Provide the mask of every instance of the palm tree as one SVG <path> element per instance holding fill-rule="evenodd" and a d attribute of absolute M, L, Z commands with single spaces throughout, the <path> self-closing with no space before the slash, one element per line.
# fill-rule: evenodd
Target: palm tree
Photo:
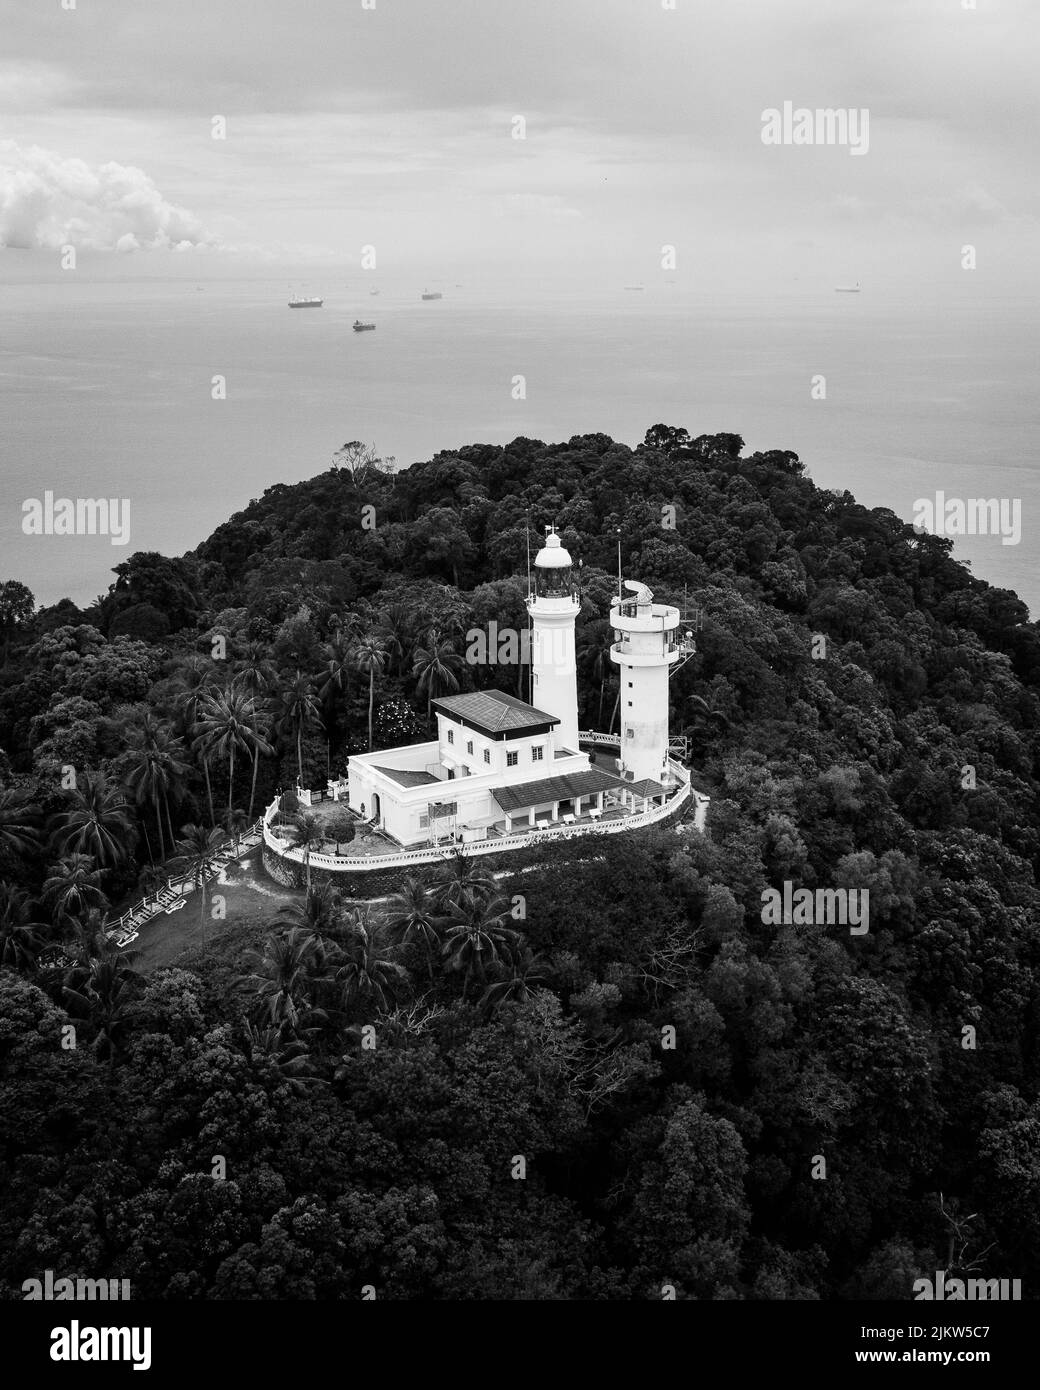
<path fill-rule="evenodd" d="M 288 732 L 295 737 L 298 762 L 298 775 L 301 786 L 303 779 L 302 756 L 302 730 L 320 718 L 319 708 L 309 679 L 297 671 L 293 682 L 279 692 L 278 701 L 279 713 L 278 726 L 280 732 Z"/>
<path fill-rule="evenodd" d="M 216 828 L 208 830 L 194 824 L 182 826 L 182 838 L 176 842 L 176 856 L 172 865 L 176 872 L 191 880 L 193 887 L 201 889 L 200 916 L 200 926 L 204 923 L 205 917 L 207 883 L 215 868 L 216 862 L 225 843 L 223 831 Z"/>
<path fill-rule="evenodd" d="M 376 675 L 382 673 L 386 662 L 386 653 L 379 637 L 375 632 L 369 632 L 360 638 L 353 648 L 354 663 L 359 671 L 369 675 L 368 743 L 370 752 L 373 747 L 374 682 Z"/>
<path fill-rule="evenodd" d="M 18 858 L 28 855 L 39 846 L 40 836 L 36 827 L 37 813 L 32 810 L 30 793 L 10 788 L 0 789 L 0 856 Z"/>
<path fill-rule="evenodd" d="M 475 974 L 480 984 L 485 984 L 487 968 L 494 963 L 520 939 L 517 931 L 504 925 L 509 913 L 509 903 L 500 896 L 485 902 L 475 896 L 464 895 L 459 902 L 451 904 L 443 920 L 444 936 L 442 950 L 449 970 L 456 971 L 466 968 L 462 997 L 467 998 L 471 978 Z"/>
<path fill-rule="evenodd" d="M 128 1025 L 130 1008 L 142 979 L 129 965 L 126 958 L 117 953 L 93 960 L 85 980 L 77 987 L 64 986 L 63 992 L 73 1015 L 89 1019 L 95 1027 L 93 1046 L 98 1056 L 107 1056 L 110 1072 L 113 1067 Z"/>
<path fill-rule="evenodd" d="M 708 699 L 694 693 L 687 697 L 687 702 L 693 706 L 692 718 L 694 722 L 692 727 L 697 734 L 703 733 L 706 729 L 714 733 L 722 733 L 728 729 L 731 721 L 719 704 L 720 697 L 718 688 L 712 688 Z"/>
<path fill-rule="evenodd" d="M 417 690 L 421 694 L 425 691 L 427 698 L 427 722 L 431 720 L 432 699 L 446 692 L 457 692 L 460 685 L 457 674 L 465 668 L 465 660 L 455 651 L 451 641 L 443 638 L 436 629 L 430 629 L 426 635 L 423 646 L 417 647 L 413 656 L 413 673 L 418 677 Z"/>
<path fill-rule="evenodd" d="M 254 771 L 254 793 L 257 758 L 261 752 L 273 752 L 269 744 L 258 734 L 256 709 L 252 702 L 239 692 L 220 692 L 212 695 L 200 704 L 197 727 L 199 738 L 208 752 L 228 761 L 228 793 L 227 814 L 232 812 L 236 753 L 252 757 Z"/>
<path fill-rule="evenodd" d="M 437 885 L 436 894 L 439 905 L 457 904 L 466 896 L 487 900 L 497 892 L 495 879 L 475 861 L 459 849 L 453 851 L 437 873 Z"/>
<path fill-rule="evenodd" d="M 171 849 L 173 837 L 169 806 L 170 791 L 178 801 L 188 769 L 183 742 L 174 736 L 169 728 L 158 723 L 150 711 L 146 711 L 128 737 L 130 745 L 127 769 L 124 776 L 125 785 L 138 807 L 149 801 L 153 807 L 159 839 L 161 862 L 166 860 L 167 850 L 161 810 L 164 808 Z"/>
<path fill-rule="evenodd" d="M 388 605 L 380 617 L 377 629 L 381 642 L 387 653 L 389 665 L 388 670 L 392 671 L 395 659 L 399 675 L 403 673 L 414 637 L 415 623 L 413 611 L 404 603 L 395 602 Z"/>
<path fill-rule="evenodd" d="M 128 856 L 133 838 L 127 804 L 121 791 L 111 786 L 103 773 L 83 775 L 80 786 L 66 793 L 68 800 L 67 808 L 52 817 L 54 846 L 60 855 L 75 853 L 90 855 L 103 869 L 124 862 Z"/>
<path fill-rule="evenodd" d="M 251 972 L 239 978 L 239 988 L 256 994 L 255 1018 L 268 1020 L 271 1026 L 284 1026 L 296 1033 L 307 1015 L 307 998 L 312 986 L 312 970 L 316 963 L 314 940 L 304 928 L 293 928 L 267 935 L 262 952 L 251 952 L 247 959 L 252 968 Z"/>
<path fill-rule="evenodd" d="M 101 875 L 90 855 L 74 854 L 62 859 L 50 869 L 42 887 L 41 902 L 57 927 L 64 928 L 92 909 L 102 912 L 108 907 L 108 901 L 100 886 Z"/>
<path fill-rule="evenodd" d="M 211 829 L 216 827 L 216 818 L 212 790 L 209 761 L 212 748 L 212 733 L 203 733 L 199 723 L 193 723 L 192 728 L 191 748 L 196 757 L 200 759 L 203 767 L 210 819 Z M 201 697 L 195 706 L 197 712 L 201 710 Z"/>
<path fill-rule="evenodd" d="M 441 944 L 439 905 L 437 897 L 422 880 L 413 876 L 406 876 L 398 892 L 391 896 L 385 907 L 384 920 L 388 929 L 404 945 L 415 945 L 421 948 L 425 955 L 428 973 L 431 984 L 433 980 L 432 959 L 439 953 Z"/>
<path fill-rule="evenodd" d="M 249 645 L 232 678 L 232 689 L 245 695 L 256 704 L 274 691 L 277 683 L 277 669 L 267 655 L 267 649 L 263 643 L 256 642 Z"/>
<path fill-rule="evenodd" d="M 322 883 L 309 888 L 304 901 L 290 904 L 281 909 L 276 918 L 276 922 L 287 929 L 301 928 L 314 939 L 316 955 L 323 960 L 333 954 L 346 933 L 344 914 L 338 891 L 329 883 Z"/>
<path fill-rule="evenodd" d="M 602 726 L 602 713 L 606 681 L 612 673 L 613 666 L 610 660 L 611 632 L 605 621 L 600 620 L 586 625 L 577 654 L 591 681 L 599 685 L 599 695 L 597 728 Z"/>
<path fill-rule="evenodd" d="M 34 919 L 28 894 L 11 884 L 0 882 L 0 966 L 6 966 L 16 969 L 26 969 L 32 965 L 43 946 L 44 925 Z"/>
<path fill-rule="evenodd" d="M 322 1082 L 315 1074 L 307 1043 L 296 1037 L 284 1020 L 277 1026 L 269 1025 L 262 1027 L 246 1022 L 245 1030 L 247 1047 L 254 1062 L 262 1058 L 270 1062 L 275 1068 L 288 1088 L 299 1095 L 309 1088 Z"/>
<path fill-rule="evenodd" d="M 276 687 L 277 672 L 273 664 L 265 655 L 265 649 L 262 644 L 252 644 L 240 668 L 233 679 L 232 688 L 249 696 L 253 712 L 252 728 L 254 740 L 249 749 L 253 764 L 253 772 L 247 817 L 252 824 L 259 755 L 271 756 L 274 750 L 270 745 L 270 726 L 268 720 L 260 716 L 260 702 L 266 702 Z"/>
<path fill-rule="evenodd" d="M 407 970 L 392 958 L 394 948 L 386 946 L 384 929 L 381 924 L 372 924 L 361 909 L 355 907 L 348 917 L 348 935 L 342 950 L 342 963 L 336 973 L 336 981 L 340 985 L 344 1007 L 348 1009 L 373 1000 L 379 1009 L 385 1009 L 397 986 L 408 979 Z"/>
<path fill-rule="evenodd" d="M 325 662 L 317 678 L 317 694 L 328 713 L 327 721 L 330 726 L 335 723 L 335 708 L 337 696 L 345 699 L 349 691 L 349 684 L 353 661 L 353 649 L 351 641 L 343 630 L 339 629 L 334 634 L 331 640 L 323 646 L 322 652 Z"/>
<path fill-rule="evenodd" d="M 306 888 L 309 895 L 311 889 L 311 876 L 310 857 L 314 846 L 324 843 L 324 835 L 321 818 L 312 812 L 300 812 L 295 818 L 294 822 L 297 833 L 296 845 L 303 850 L 303 861 L 306 872 Z"/>
<path fill-rule="evenodd" d="M 497 978 L 489 983 L 478 1003 L 489 1010 L 504 1002 L 522 1003 L 533 996 L 537 989 L 548 985 L 545 960 L 525 946 L 520 952 L 510 952 L 508 960 L 499 960 L 496 969 Z"/>
<path fill-rule="evenodd" d="M 199 703 L 221 684 L 217 664 L 194 655 L 176 672 L 171 681 L 175 718 L 182 736 L 188 737 L 196 722 Z"/>

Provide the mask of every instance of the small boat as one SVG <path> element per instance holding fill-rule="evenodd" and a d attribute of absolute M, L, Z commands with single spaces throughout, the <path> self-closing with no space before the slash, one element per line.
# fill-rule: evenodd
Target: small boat
<path fill-rule="evenodd" d="M 323 299 L 315 297 L 301 297 L 297 296 L 290 299 L 287 306 L 294 309 L 303 308 L 317 308 L 323 306 Z"/>
<path fill-rule="evenodd" d="M 642 292 L 645 287 L 641 285 L 628 285 L 624 287 L 626 291 L 635 291 Z"/>
<path fill-rule="evenodd" d="M 379 288 L 370 290 L 370 295 L 375 296 L 379 296 L 380 292 Z"/>
<path fill-rule="evenodd" d="M 860 287 L 858 281 L 854 286 L 839 286 L 835 287 L 835 292 L 844 293 L 860 293 Z"/>
<path fill-rule="evenodd" d="M 356 332 L 375 330 L 376 326 L 374 323 L 366 323 L 356 319 L 353 325 L 353 330 Z"/>
<path fill-rule="evenodd" d="M 422 300 L 439 300 L 444 296 L 439 292 L 429 292 L 424 290 L 421 296 Z"/>

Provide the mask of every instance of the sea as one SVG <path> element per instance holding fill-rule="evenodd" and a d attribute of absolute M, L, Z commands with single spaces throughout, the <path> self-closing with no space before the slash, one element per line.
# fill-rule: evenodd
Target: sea
<path fill-rule="evenodd" d="M 400 467 L 468 443 L 502 444 L 520 435 L 552 442 L 599 431 L 634 447 L 654 423 L 742 435 L 748 450 L 786 449 L 798 453 L 815 482 L 913 521 L 920 499 L 997 498 L 1021 509 L 1018 544 L 999 534 L 957 536 L 953 554 L 989 583 L 1016 591 L 1035 615 L 1040 609 L 1039 547 L 1040 317 L 1036 301 L 988 295 L 967 277 L 914 291 L 866 285 L 858 294 L 836 293 L 833 285 L 792 282 L 773 293 L 655 280 L 639 288 L 607 283 L 556 284 L 450 271 L 425 283 L 417 275 L 363 274 L 357 267 L 229 265 L 223 256 L 81 256 L 74 271 L 61 269 L 58 253 L 0 251 L 0 579 L 21 579 L 41 603 L 91 601 L 112 582 L 111 569 L 139 549 L 181 555 L 273 483 L 292 483 L 326 470 L 343 442 L 360 439 Z M 106 535 L 26 535 L 26 504 L 50 491 L 55 498 L 114 498 L 128 503 L 126 545 Z M 324 308 L 290 310 L 290 293 L 321 294 Z M 375 332 L 353 333 L 358 318 L 377 323 Z M 444 297 L 424 302 L 426 287 Z"/>

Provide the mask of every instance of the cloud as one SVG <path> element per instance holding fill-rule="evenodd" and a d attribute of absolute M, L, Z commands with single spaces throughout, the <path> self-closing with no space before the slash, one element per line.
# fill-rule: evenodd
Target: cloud
<path fill-rule="evenodd" d="M 35 145 L 24 149 L 11 141 L 0 141 L 0 247 L 55 249 L 68 243 L 80 249 L 132 251 L 139 250 L 188 250 L 217 247 L 218 241 L 191 212 L 168 201 L 140 168 L 109 162 L 93 168 L 81 160 L 65 158 Z"/>

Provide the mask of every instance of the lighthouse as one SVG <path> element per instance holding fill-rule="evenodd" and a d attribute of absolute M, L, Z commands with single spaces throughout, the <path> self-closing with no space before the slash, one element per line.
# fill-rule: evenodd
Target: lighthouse
<path fill-rule="evenodd" d="M 580 608 L 570 555 L 553 528 L 546 537 L 544 547 L 537 553 L 527 606 L 532 622 L 532 674 L 531 705 L 558 718 L 557 748 L 578 753 L 577 688 L 575 642 L 575 621 Z"/>
<path fill-rule="evenodd" d="M 672 781 L 668 763 L 669 727 L 669 670 L 693 645 L 685 638 L 681 641 L 675 639 L 681 616 L 678 608 L 652 603 L 653 592 L 641 582 L 624 581 L 629 597 L 618 597 L 610 609 L 610 621 L 615 635 L 609 658 L 618 666 L 620 681 L 620 732 L 619 773 L 626 781 L 639 782 L 647 779 L 667 785 Z"/>

